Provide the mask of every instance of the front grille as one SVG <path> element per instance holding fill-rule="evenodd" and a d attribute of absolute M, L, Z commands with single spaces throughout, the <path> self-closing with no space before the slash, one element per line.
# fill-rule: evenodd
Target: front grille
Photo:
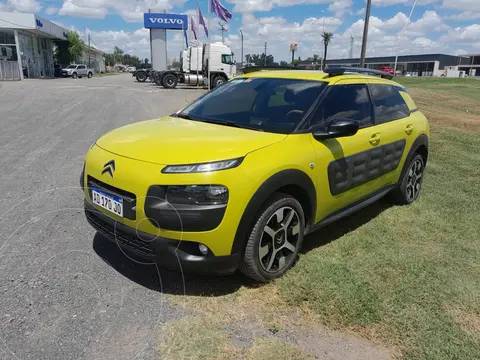
<path fill-rule="evenodd" d="M 105 235 L 113 240 L 116 240 L 121 246 L 142 256 L 150 258 L 151 257 L 155 257 L 155 253 L 149 245 L 137 237 L 131 236 L 117 229 L 113 226 L 97 217 L 92 211 L 86 210 L 85 213 L 88 220 L 94 228 Z"/>

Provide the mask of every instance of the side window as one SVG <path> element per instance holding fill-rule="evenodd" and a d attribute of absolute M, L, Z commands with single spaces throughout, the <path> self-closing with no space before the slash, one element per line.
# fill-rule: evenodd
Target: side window
<path fill-rule="evenodd" d="M 326 126 L 333 120 L 341 118 L 346 118 L 360 122 L 360 127 L 367 127 L 372 125 L 372 117 L 371 104 L 366 85 L 360 84 L 353 84 L 351 85 L 333 85 L 329 92 L 323 100 L 314 118 L 311 123 L 311 125 L 323 122 Z"/>
<path fill-rule="evenodd" d="M 410 116 L 410 111 L 408 106 L 399 91 L 401 89 L 392 85 L 378 84 L 369 84 L 375 111 L 375 124 L 381 124 Z"/>
<path fill-rule="evenodd" d="M 233 60 L 232 55 L 228 55 L 224 54 L 221 57 L 222 63 L 227 64 L 232 64 L 233 62 Z"/>
<path fill-rule="evenodd" d="M 79 64 L 78 69 L 85 69 L 86 68 L 85 65 L 80 65 Z"/>

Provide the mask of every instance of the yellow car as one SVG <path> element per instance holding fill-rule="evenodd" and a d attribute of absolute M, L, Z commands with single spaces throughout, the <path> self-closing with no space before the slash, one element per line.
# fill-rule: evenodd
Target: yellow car
<path fill-rule="evenodd" d="M 184 271 L 228 274 L 238 269 L 258 281 L 265 282 L 282 275 L 294 264 L 306 234 L 358 210 L 388 194 L 399 204 L 411 204 L 419 195 L 428 154 L 429 123 L 403 86 L 391 80 L 391 74 L 367 69 L 351 68 L 330 68 L 324 72 L 289 70 L 267 70 L 247 72 L 220 86 L 171 116 L 124 126 L 101 136 L 88 152 L 80 181 L 84 189 L 86 218 L 93 227 L 120 246 L 127 255 L 134 254 L 159 265 Z"/>

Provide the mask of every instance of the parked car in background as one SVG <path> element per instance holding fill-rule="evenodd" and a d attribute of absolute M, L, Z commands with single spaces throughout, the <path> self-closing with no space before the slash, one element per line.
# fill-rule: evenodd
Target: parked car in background
<path fill-rule="evenodd" d="M 64 77 L 81 78 L 84 76 L 90 78 L 93 76 L 94 70 L 90 68 L 83 64 L 72 64 L 61 70 L 63 71 L 62 72 L 62 76 Z"/>
<path fill-rule="evenodd" d="M 130 66 L 132 67 L 128 67 L 127 70 L 129 73 L 132 73 L 136 71 L 136 67 L 134 66 Z"/>
<path fill-rule="evenodd" d="M 388 66 L 384 66 L 379 70 L 381 71 L 392 74 L 395 74 L 395 72 L 394 68 Z"/>

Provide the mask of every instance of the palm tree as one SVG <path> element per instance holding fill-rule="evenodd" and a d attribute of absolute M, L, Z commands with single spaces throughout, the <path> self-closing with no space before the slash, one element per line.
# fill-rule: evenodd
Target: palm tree
<path fill-rule="evenodd" d="M 327 56 L 327 52 L 328 46 L 332 40 L 334 35 L 330 32 L 323 32 L 321 36 L 322 36 L 324 44 L 324 57 L 323 61 L 324 67 L 325 67 Z"/>

